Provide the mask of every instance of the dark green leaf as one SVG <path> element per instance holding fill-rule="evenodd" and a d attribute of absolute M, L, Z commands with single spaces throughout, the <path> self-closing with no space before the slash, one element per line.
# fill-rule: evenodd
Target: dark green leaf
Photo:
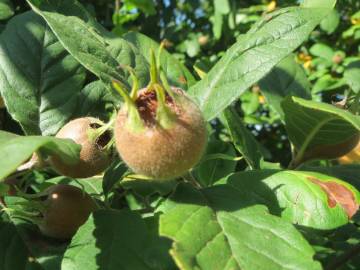
<path fill-rule="evenodd" d="M 225 110 L 224 114 L 227 124 L 227 128 L 230 134 L 231 134 L 232 140 L 236 148 L 244 157 L 246 161 L 251 169 L 260 169 L 260 161 L 262 157 L 259 145 L 255 138 L 249 130 L 245 127 L 240 118 L 233 108 L 229 108 Z"/>
<path fill-rule="evenodd" d="M 12 18 L 1 35 L 0 42 L 0 91 L 9 112 L 16 121 L 18 121 L 27 134 L 36 134 L 53 135 L 66 123 L 77 109 L 77 96 L 83 85 L 85 78 L 85 71 L 77 61 L 70 55 L 65 50 L 42 18 L 32 12 L 27 12 Z"/>
<path fill-rule="evenodd" d="M 197 179 L 200 184 L 205 187 L 210 186 L 222 178 L 235 171 L 236 164 L 237 162 L 233 160 L 236 156 L 236 153 L 233 147 L 230 143 L 226 143 L 219 140 L 210 140 L 207 146 L 207 149 L 203 159 L 194 170 L 193 173 Z M 220 158 L 207 159 L 208 156 L 219 154 L 218 153 L 224 154 L 229 157 L 233 157 L 232 160 Z"/>
<path fill-rule="evenodd" d="M 280 62 L 272 71 L 259 82 L 260 87 L 262 92 L 266 98 L 267 103 L 269 103 L 280 115 L 282 119 L 284 115 L 281 105 L 281 101 L 287 96 L 290 95 L 299 97 L 307 99 L 311 99 L 310 88 L 310 84 L 302 67 L 297 64 L 293 54 L 291 54 Z"/>
<path fill-rule="evenodd" d="M 62 265 L 62 269 L 124 269 L 133 270 L 152 269 L 156 270 L 161 269 L 172 269 L 171 262 L 169 258 L 168 251 L 171 243 L 167 240 L 159 237 L 150 233 L 144 221 L 140 216 L 129 211 L 125 210 L 120 211 L 110 210 L 99 210 L 93 214 L 83 226 L 79 230 L 66 251 Z M 156 245 L 160 250 L 154 251 Z"/>
<path fill-rule="evenodd" d="M 105 172 L 102 186 L 104 194 L 107 195 L 111 191 L 115 184 L 119 182 L 128 170 L 127 166 L 121 161 L 114 161 L 111 165 Z"/>
<path fill-rule="evenodd" d="M 309 159 L 323 158 L 328 159 L 339 157 L 352 149 L 357 144 L 360 128 L 360 117 L 354 115 L 349 112 L 336 107 L 332 105 L 313 101 L 310 101 L 295 97 L 289 97 L 283 101 L 282 105 L 285 115 L 286 128 L 289 138 L 297 150 L 296 157 L 293 161 L 295 166 Z"/>
<path fill-rule="evenodd" d="M 92 18 L 88 13 L 85 8 L 80 5 L 76 0 L 65 1 L 49 0 L 27 0 L 34 11 L 44 18 L 59 40 L 70 53 L 76 59 L 86 68 L 105 81 L 109 83 L 113 77 L 121 81 L 126 85 L 126 81 L 118 67 L 119 64 L 107 49 L 109 33 Z"/>

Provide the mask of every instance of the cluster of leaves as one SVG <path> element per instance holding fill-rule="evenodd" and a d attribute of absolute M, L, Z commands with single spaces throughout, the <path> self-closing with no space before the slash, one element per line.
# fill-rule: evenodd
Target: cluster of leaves
<path fill-rule="evenodd" d="M 102 1 L 50 0 L 27 0 L 27 6 L 6 0 L 0 3 L 1 19 L 7 20 L 1 30 L 0 43 L 0 91 L 3 103 L 0 138 L 0 180 L 15 181 L 23 192 L 39 192 L 51 184 L 64 183 L 81 187 L 104 205 L 104 209 L 96 211 L 69 242 L 62 243 L 42 236 L 35 226 L 4 212 L 0 213 L 0 269 L 9 269 L 313 269 L 330 268 L 359 269 L 359 219 L 355 214 L 360 202 L 359 165 L 337 165 L 313 149 L 337 149 L 360 132 L 360 120 L 358 115 L 359 85 L 359 27 L 357 1 L 346 1 L 346 9 L 340 5 L 334 10 L 334 1 L 306 1 L 300 6 L 286 7 L 274 10 L 277 2 L 251 4 L 234 0 L 196 1 L 150 1 L 146 0 Z M 106 120 L 122 100 L 111 90 L 110 83 L 113 77 L 129 87 L 132 83 L 131 75 L 122 66 L 132 66 L 144 87 L 148 83 L 149 50 L 160 47 L 154 40 L 166 40 L 164 44 L 171 53 L 164 52 L 161 57 L 161 64 L 171 84 L 184 88 L 199 105 L 209 125 L 209 144 L 203 160 L 184 178 L 164 183 L 130 178 L 125 165 L 117 159 L 102 176 L 76 180 L 56 175 L 52 170 L 15 172 L 36 150 L 44 156 L 56 155 L 70 161 L 78 160 L 79 146 L 70 141 L 52 137 L 69 119 L 91 115 Z M 354 100 L 348 111 L 319 101 L 327 100 L 328 94 L 339 93 Z M 18 197 L 6 196 L 2 205 L 15 205 Z M 0 183 L 0 195 L 9 194 L 8 185 Z M 281 161 L 282 165 L 287 165 L 292 160 L 288 169 L 267 161 Z M 305 71 L 296 61 L 304 61 Z M 327 159 L 307 162 L 311 158 Z M 288 6 L 291 2 L 284 1 L 281 5 Z M 290 141 L 294 149 L 290 151 Z"/>

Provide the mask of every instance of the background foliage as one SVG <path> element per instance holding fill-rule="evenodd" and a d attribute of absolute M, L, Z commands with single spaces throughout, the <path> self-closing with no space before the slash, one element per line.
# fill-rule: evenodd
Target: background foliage
<path fill-rule="evenodd" d="M 117 162 L 105 173 L 103 185 L 95 178 L 78 181 L 90 193 L 99 198 L 111 197 L 113 208 L 123 208 L 126 204 L 130 210 L 157 209 L 166 214 L 161 220 L 157 214 L 141 218 L 132 211 L 102 210 L 90 218 L 69 245 L 62 243 L 49 243 L 24 221 L 2 217 L 0 233 L 0 269 L 59 269 L 83 269 L 87 264 L 120 266 L 124 269 L 171 269 L 175 267 L 167 252 L 172 244 L 169 239 L 176 241 L 171 254 L 186 269 L 201 267 L 205 269 L 239 269 L 238 261 L 247 269 L 263 269 L 255 263 L 274 269 L 284 268 L 293 263 L 292 269 L 320 269 L 320 263 L 328 269 L 360 269 L 360 220 L 357 214 L 349 224 L 347 213 L 341 207 L 329 208 L 323 190 L 310 179 L 333 181 L 359 195 L 354 187 L 360 190 L 359 165 L 340 166 L 337 161 L 320 160 L 306 163 L 301 169 L 314 172 L 278 171 L 288 166 L 292 159 L 289 137 L 296 147 L 306 141 L 296 129 L 298 119 L 308 116 L 302 127 L 306 134 L 311 134 L 318 121 L 330 118 L 328 125 L 319 130 L 303 151 L 323 143 L 332 143 L 360 130 L 359 119 L 313 101 L 329 103 L 341 102 L 350 92 L 360 93 L 360 1 L 345 0 L 339 2 L 314 30 L 301 28 L 297 34 L 305 36 L 310 33 L 309 39 L 298 48 L 296 41 L 287 43 L 290 55 L 282 60 L 269 74 L 257 82 L 256 75 L 235 86 L 243 95 L 222 113 L 215 115 L 211 104 L 202 106 L 210 123 L 210 139 L 205 160 L 194 169 L 194 178 L 203 189 L 199 191 L 186 184 L 181 184 L 170 198 L 165 199 L 157 194 L 168 194 L 173 187 L 173 182 L 167 186 L 123 181 L 120 188 L 112 180 L 121 178 L 128 169 Z M 206 86 L 206 78 L 199 84 L 194 84 L 214 67 L 236 41 L 248 40 L 247 32 L 259 33 L 255 26 L 275 10 L 296 5 L 297 1 L 274 1 L 198 0 L 188 1 L 162 0 L 98 0 L 80 1 L 87 10 L 75 14 L 88 23 L 77 27 L 89 37 L 101 35 L 109 46 L 102 51 L 95 49 L 105 47 L 101 39 L 93 41 L 86 49 L 80 42 L 72 43 L 76 36 L 66 35 L 67 27 L 74 28 L 75 22 L 49 13 L 35 1 L 28 1 L 45 20 L 33 12 L 27 2 L 2 0 L 0 4 L 1 33 L 0 70 L 0 87 L 14 91 L 2 91 L 4 100 L 23 99 L 22 103 L 5 104 L 0 98 L 0 129 L 23 135 L 52 135 L 71 118 L 90 114 L 108 120 L 118 102 L 103 84 L 109 79 L 104 75 L 112 74 L 129 85 L 127 71 L 116 72 L 118 63 L 133 65 L 144 86 L 147 81 L 147 49 L 159 46 L 136 31 L 157 41 L 163 41 L 169 54 L 164 53 L 161 60 L 171 83 L 189 90 L 194 97 Z M 1 136 L 10 142 L 6 147 L 9 154 L 21 143 L 33 146 L 17 157 L 18 162 L 23 162 L 35 151 L 51 152 L 57 141 L 47 137 L 13 137 L 2 131 Z M 29 172 L 25 177 L 24 183 L 35 191 L 42 190 L 49 182 L 43 180 L 58 176 L 51 170 Z M 289 256 L 278 264 L 271 259 L 277 257 L 276 250 L 269 250 L 267 237 L 279 248 L 287 249 Z M 78 149 L 72 145 L 58 145 L 59 154 L 71 159 Z M 228 260 L 212 265 L 211 254 L 221 251 Z M 11 253 L 23 254 L 22 260 L 10 261 L 4 255 L 5 251 Z M 119 257 L 113 257 L 104 251 L 109 243 L 118 250 Z M 299 216 L 295 204 L 311 213 L 312 217 Z M 342 134 L 325 133 L 335 124 L 341 127 Z M 79 52 L 96 50 L 98 62 L 87 55 Z M 71 183 L 66 177 L 55 177 L 50 182 Z M 298 202 L 295 195 L 300 190 L 308 195 Z M 104 29 L 126 41 L 118 43 Z M 283 98 L 289 93 L 304 99 L 288 98 L 281 104 Z M 0 176 L 7 176 L 9 167 L 0 168 Z M 257 262 L 238 255 L 245 252 L 251 258 L 257 258 Z M 234 206 L 231 198 L 245 198 Z M 319 172 L 336 177 L 342 180 L 331 180 Z M 264 169 L 256 172 L 243 171 L 247 166 L 251 169 Z M 316 15 L 298 14 L 309 20 Z M 116 223 L 118 230 L 107 234 Z M 232 50 L 241 52 L 246 50 L 240 46 Z M 96 18 L 102 28 L 89 16 L 87 12 Z M 242 63 L 251 63 L 250 54 Z M 123 224 L 132 224 L 131 233 Z M 318 215 L 328 216 L 326 220 L 317 219 Z M 260 227 L 263 237 L 256 237 Z M 312 203 L 320 203 L 315 211 Z M 192 223 L 203 225 L 199 227 L 187 225 Z M 62 12 L 69 11 L 64 3 Z M 278 188 L 275 199 L 272 190 Z M 197 239 L 188 239 L 194 235 L 200 235 Z M 208 227 L 206 232 L 196 231 Z M 124 239 L 120 244 L 115 239 Z M 159 226 L 161 237 L 156 230 Z"/>

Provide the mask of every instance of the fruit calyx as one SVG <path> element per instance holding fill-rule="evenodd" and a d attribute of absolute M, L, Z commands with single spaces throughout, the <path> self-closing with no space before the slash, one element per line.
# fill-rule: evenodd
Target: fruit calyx
<path fill-rule="evenodd" d="M 138 80 L 134 72 L 131 68 L 127 67 L 133 79 L 133 85 L 130 96 L 118 81 L 113 80 L 113 86 L 122 97 L 125 103 L 124 111 L 127 115 L 127 120 L 126 127 L 134 132 L 141 133 L 147 128 L 158 127 L 165 129 L 171 128 L 176 122 L 181 108 L 181 104 L 179 104 L 179 97 L 183 91 L 170 87 L 165 76 L 160 70 L 159 61 L 156 60 L 154 51 L 151 49 L 150 80 L 150 82 L 147 87 L 139 90 L 138 87 Z"/>

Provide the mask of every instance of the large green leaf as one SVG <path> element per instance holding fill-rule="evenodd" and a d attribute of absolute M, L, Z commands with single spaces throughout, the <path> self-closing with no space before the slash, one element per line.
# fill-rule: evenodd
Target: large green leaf
<path fill-rule="evenodd" d="M 262 156 L 259 144 L 255 138 L 249 130 L 245 127 L 240 118 L 233 108 L 229 108 L 225 110 L 224 114 L 229 132 L 231 134 L 232 140 L 236 148 L 244 157 L 246 161 L 251 169 L 260 169 L 260 161 Z"/>
<path fill-rule="evenodd" d="M 360 127 L 360 117 L 332 105 L 313 101 L 310 101 L 295 97 L 289 97 L 283 101 L 282 105 L 285 115 L 286 128 L 289 138 L 296 148 L 296 155 L 292 165 L 297 166 L 304 161 L 315 158 L 335 158 L 344 154 L 352 149 L 357 144 Z"/>
<path fill-rule="evenodd" d="M 176 191 L 161 208 L 164 213 L 160 219 L 160 233 L 174 240 L 174 243 L 170 252 L 181 270 L 193 269 L 215 270 L 222 269 L 255 269 L 259 270 L 286 269 L 321 269 L 320 263 L 313 261 L 314 251 L 297 230 L 289 223 L 269 214 L 264 206 L 253 205 L 251 198 L 244 197 L 235 189 L 224 185 L 216 186 L 203 190 L 196 190 L 186 185 L 181 184 Z"/>
<path fill-rule="evenodd" d="M 107 82 L 110 82 L 112 78 L 116 78 L 126 84 L 126 82 L 118 63 L 107 49 L 108 45 L 108 35 L 104 29 L 89 15 L 85 8 L 80 5 L 76 0 L 64 1 L 51 0 L 47 1 L 43 0 L 27 0 L 34 11 L 44 18 L 59 40 L 68 51 L 86 68 Z"/>
<path fill-rule="evenodd" d="M 85 78 L 85 71 L 77 61 L 70 55 L 65 50 L 42 18 L 32 12 L 27 12 L 11 19 L 0 37 L 0 91 L 9 112 L 16 121 L 18 121 L 27 134 L 38 134 L 51 135 L 57 132 L 70 118 L 77 109 L 77 96 L 83 85 Z"/>
<path fill-rule="evenodd" d="M 190 89 L 190 94 L 196 98 L 202 109 L 206 119 L 211 119 L 215 117 L 233 101 L 239 97 L 246 89 L 266 75 L 273 67 L 302 43 L 321 20 L 332 9 L 320 8 L 308 8 L 294 7 L 280 10 L 275 13 L 267 15 L 246 34 L 240 37 L 238 41 L 228 50 L 222 58 L 210 71 L 205 78 Z"/>
<path fill-rule="evenodd" d="M 167 51 L 163 50 L 161 57 L 161 66 L 167 76 L 169 81 L 172 85 L 180 87 L 186 90 L 190 86 L 196 82 L 193 76 L 186 67 L 170 54 Z M 123 38 L 133 44 L 149 62 L 150 50 L 152 49 L 156 52 L 159 48 L 159 44 L 153 40 L 146 36 L 140 33 L 136 32 L 129 32 L 123 36 Z"/>
<path fill-rule="evenodd" d="M 245 196 L 249 196 L 256 199 L 260 203 L 266 204 L 272 213 L 280 216 L 284 219 L 292 223 L 317 229 L 327 230 L 336 228 L 348 223 L 349 219 L 355 214 L 358 209 L 360 201 L 360 193 L 353 186 L 334 177 L 314 172 L 292 171 L 274 171 L 264 170 L 260 171 L 242 172 L 231 175 L 221 182 L 225 182 L 235 188 Z"/>
<path fill-rule="evenodd" d="M 280 114 L 282 119 L 284 115 L 281 105 L 281 101 L 288 95 L 295 96 L 307 99 L 311 99 L 310 88 L 310 84 L 302 67 L 296 63 L 293 53 L 280 62 L 269 74 L 262 79 L 259 83 L 261 90 L 265 97 L 267 102 Z"/>
<path fill-rule="evenodd" d="M 9 18 L 14 15 L 14 8 L 10 0 L 0 0 L 0 20 L 5 20 Z"/>
<path fill-rule="evenodd" d="M 157 237 L 150 232 L 145 223 L 140 216 L 127 210 L 118 211 L 112 210 L 101 210 L 94 213 L 82 227 L 78 231 L 65 253 L 62 265 L 62 269 L 104 269 L 113 270 L 120 269 L 124 270 L 161 269 L 173 269 L 167 250 L 170 246 L 169 240 Z"/>
<path fill-rule="evenodd" d="M 0 131 L 0 153 L 4 156 L 0 160 L 0 181 L 17 169 L 17 167 L 29 159 L 34 152 L 38 150 L 47 155 L 51 155 L 52 154 L 57 155 L 67 163 L 77 163 L 81 146 L 68 139 L 59 139 L 54 137 L 30 136 L 22 136 L 10 135 L 11 133 Z"/>

